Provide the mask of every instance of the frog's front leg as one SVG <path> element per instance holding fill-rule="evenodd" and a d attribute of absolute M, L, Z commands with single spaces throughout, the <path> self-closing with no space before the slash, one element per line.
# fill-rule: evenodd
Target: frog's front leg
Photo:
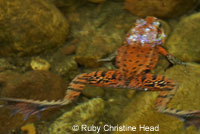
<path fill-rule="evenodd" d="M 156 46 L 160 54 L 164 55 L 169 61 L 170 62 L 173 64 L 178 64 L 185 65 L 188 63 L 183 62 L 177 58 L 170 54 L 169 53 L 167 50 L 160 46 Z"/>
<path fill-rule="evenodd" d="M 109 62 L 113 60 L 114 60 L 117 55 L 117 51 L 115 51 L 115 52 L 108 56 L 108 57 L 101 59 L 97 60 L 97 62 Z"/>

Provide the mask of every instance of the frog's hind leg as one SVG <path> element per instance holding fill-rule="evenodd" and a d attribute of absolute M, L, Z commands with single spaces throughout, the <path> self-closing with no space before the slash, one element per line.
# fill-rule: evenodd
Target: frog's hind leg
<path fill-rule="evenodd" d="M 185 124 L 185 127 L 187 127 L 191 125 L 195 126 L 198 130 L 200 127 L 200 111 L 187 111 L 179 110 L 171 108 L 168 108 L 167 105 L 174 96 L 176 92 L 178 87 L 176 83 L 172 80 L 160 75 L 156 75 L 148 73 L 149 74 L 144 74 L 138 75 L 134 77 L 130 80 L 122 80 L 118 83 L 114 85 L 112 85 L 112 87 L 119 88 L 126 88 L 133 89 L 139 91 L 160 91 L 160 93 L 156 101 L 156 109 L 160 112 L 165 113 L 170 115 L 175 116 L 179 118 L 184 120 Z"/>
<path fill-rule="evenodd" d="M 41 112 L 47 109 L 48 109 L 65 105 L 69 103 L 69 101 L 65 100 L 52 101 L 48 101 L 44 100 L 44 101 L 37 100 L 21 99 L 13 98 L 9 98 L 3 97 L 5 98 L 0 98 L 1 101 L 4 101 L 8 103 L 2 106 L 4 106 L 12 110 L 13 111 L 11 115 L 12 116 L 18 113 L 24 114 L 24 120 L 28 119 L 29 116 L 34 115 L 36 115 L 40 120 L 40 116 Z"/>
<path fill-rule="evenodd" d="M 112 87 L 112 85 L 116 85 L 120 81 L 121 77 L 121 74 L 119 70 L 111 70 L 109 71 L 97 71 L 86 74 L 86 73 L 79 75 L 73 79 L 68 88 L 66 92 L 66 94 L 65 99 L 71 101 L 72 101 L 80 95 L 82 91 L 85 87 L 87 85 L 91 85 L 103 87 Z"/>
<path fill-rule="evenodd" d="M 70 84 L 67 91 L 66 90 L 66 95 L 62 100 L 54 101 L 49 101 L 43 100 L 45 101 L 35 100 L 23 99 L 11 98 L 3 97 L 5 98 L 0 98 L 1 101 L 4 101 L 8 103 L 4 105 L 4 106 L 12 110 L 14 112 L 10 115 L 12 116 L 18 113 L 24 114 L 24 120 L 28 119 L 28 117 L 32 115 L 37 115 L 39 118 L 40 113 L 45 110 L 47 109 L 56 107 L 66 105 L 70 103 L 74 100 L 75 97 L 80 95 L 81 92 L 84 88 L 86 83 L 87 85 L 88 83 L 88 79 L 91 75 L 86 74 L 82 74 L 75 77 L 75 78 Z"/>
<path fill-rule="evenodd" d="M 13 114 L 20 113 L 24 114 L 25 115 L 24 117 L 25 121 L 29 116 L 34 115 L 39 115 L 40 112 L 50 108 L 66 105 L 72 102 L 75 98 L 79 96 L 87 84 L 98 86 L 105 86 L 112 85 L 118 83 L 121 77 L 121 75 L 119 71 L 118 70 L 116 70 L 111 71 L 99 71 L 88 73 L 81 74 L 74 78 L 70 84 L 67 91 L 65 96 L 62 100 L 54 101 L 45 101 L 23 99 L 9 98 L 0 98 L 0 100 L 8 102 L 6 103 L 8 104 L 4 105 L 13 110 Z"/>
<path fill-rule="evenodd" d="M 152 91 L 159 90 L 160 90 L 160 93 L 156 101 L 156 106 L 157 110 L 163 113 L 169 114 L 170 115 L 175 116 L 184 120 L 185 124 L 185 128 L 191 125 L 195 126 L 198 129 L 200 129 L 200 110 L 188 111 L 181 110 L 167 107 L 167 105 L 173 97 L 175 94 L 178 87 L 176 83 L 175 85 L 175 82 L 163 76 L 150 74 L 146 74 L 146 76 L 141 76 L 140 78 L 142 81 L 142 77 L 144 79 L 142 83 L 142 87 L 147 90 L 147 89 Z"/>

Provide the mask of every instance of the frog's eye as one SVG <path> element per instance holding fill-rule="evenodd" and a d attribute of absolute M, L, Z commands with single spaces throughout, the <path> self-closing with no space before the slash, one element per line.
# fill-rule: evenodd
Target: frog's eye
<path fill-rule="evenodd" d="M 158 28 L 160 29 L 162 26 L 163 25 L 159 22 Z"/>
<path fill-rule="evenodd" d="M 153 25 L 157 26 L 159 28 L 163 27 L 162 26 L 162 24 L 160 22 L 156 21 L 152 23 L 154 24 Z"/>

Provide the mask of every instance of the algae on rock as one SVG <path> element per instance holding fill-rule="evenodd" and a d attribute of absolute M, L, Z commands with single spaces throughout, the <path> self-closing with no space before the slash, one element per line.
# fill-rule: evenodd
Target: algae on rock
<path fill-rule="evenodd" d="M 140 17 L 149 16 L 154 16 L 164 18 L 171 18 L 176 17 L 182 15 L 187 12 L 192 10 L 193 9 L 198 5 L 199 1 L 197 0 L 190 1 L 186 0 L 166 0 L 168 1 L 160 0 L 126 0 L 125 3 L 125 8 L 131 12 L 133 14 L 137 16 L 142 16 Z"/>
<path fill-rule="evenodd" d="M 81 131 L 81 125 L 85 124 L 89 126 L 93 125 L 99 121 L 102 116 L 104 112 L 104 101 L 100 98 L 96 98 L 84 103 L 77 106 L 72 110 L 68 112 L 65 113 L 59 117 L 50 125 L 49 130 L 49 134 L 70 134 L 79 133 L 83 133 L 85 134 L 89 132 L 85 131 Z M 72 130 L 73 125 L 78 125 L 79 131 Z"/>
<path fill-rule="evenodd" d="M 67 21 L 61 13 L 52 3 L 47 0 L 1 0 L 0 5 L 0 28 L 1 26 L 0 33 L 0 55 L 3 56 L 29 55 L 33 55 L 52 48 L 57 47 L 61 45 L 65 42 L 68 32 L 68 28 L 69 26 Z"/>
<path fill-rule="evenodd" d="M 12 70 L 16 69 L 16 66 L 10 63 L 8 59 L 6 58 L 0 58 L 0 72 L 7 70 Z"/>
<path fill-rule="evenodd" d="M 184 61 L 190 61 L 200 62 L 200 37 L 199 39 L 200 35 L 200 13 L 197 13 L 190 16 L 188 16 L 182 19 L 181 20 L 176 26 L 170 37 L 168 39 L 166 43 L 166 47 L 169 51 L 170 53 Z"/>
<path fill-rule="evenodd" d="M 78 66 L 73 55 L 71 56 L 67 56 L 63 55 L 60 51 L 59 53 L 55 53 L 50 59 L 50 62 L 52 66 L 52 71 L 57 73 L 58 74 L 62 76 L 68 76 L 65 78 L 70 80 L 73 79 L 74 76 L 75 78 L 74 73 L 78 73 L 77 69 L 78 69 Z M 77 72 L 75 72 L 76 70 Z"/>

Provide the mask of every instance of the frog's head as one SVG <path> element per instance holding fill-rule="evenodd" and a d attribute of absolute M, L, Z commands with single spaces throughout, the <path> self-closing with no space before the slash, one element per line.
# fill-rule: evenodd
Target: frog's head
<path fill-rule="evenodd" d="M 135 27 L 130 30 L 126 38 L 127 43 L 130 45 L 134 45 L 136 43 L 143 46 L 147 44 L 153 47 L 157 45 L 160 45 L 164 43 L 165 37 L 164 31 L 162 27 L 160 22 L 159 22 L 157 18 L 153 17 L 147 17 L 144 19 L 138 19 L 136 22 Z"/>

